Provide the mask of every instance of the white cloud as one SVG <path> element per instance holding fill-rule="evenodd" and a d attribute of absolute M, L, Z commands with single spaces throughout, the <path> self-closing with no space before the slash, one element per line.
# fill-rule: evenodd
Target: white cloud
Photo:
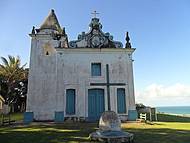
<path fill-rule="evenodd" d="M 136 102 L 138 103 L 142 103 L 146 105 L 155 106 L 178 106 L 189 105 L 190 107 L 190 85 L 186 85 L 178 83 L 173 85 L 167 86 L 155 84 L 152 84 L 146 87 L 144 90 L 140 91 L 136 91 Z"/>

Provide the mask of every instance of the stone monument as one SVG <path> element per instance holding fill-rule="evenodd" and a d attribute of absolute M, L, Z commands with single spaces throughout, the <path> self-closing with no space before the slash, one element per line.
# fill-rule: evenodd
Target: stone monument
<path fill-rule="evenodd" d="M 104 142 L 113 143 L 121 143 L 123 142 L 128 143 L 132 143 L 133 141 L 133 136 L 135 136 L 131 133 L 122 131 L 121 128 L 121 122 L 117 114 L 113 111 L 105 111 L 101 116 L 99 122 L 99 130 L 90 134 L 89 136 L 91 140 Z"/>

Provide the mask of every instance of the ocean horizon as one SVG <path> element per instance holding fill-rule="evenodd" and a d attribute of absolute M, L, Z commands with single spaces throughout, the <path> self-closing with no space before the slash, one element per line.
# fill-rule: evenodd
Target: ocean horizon
<path fill-rule="evenodd" d="M 182 114 L 182 115 L 186 114 L 190 114 L 190 106 L 158 106 L 160 107 L 156 107 L 157 111 L 158 112 L 163 113 L 178 114 Z"/>

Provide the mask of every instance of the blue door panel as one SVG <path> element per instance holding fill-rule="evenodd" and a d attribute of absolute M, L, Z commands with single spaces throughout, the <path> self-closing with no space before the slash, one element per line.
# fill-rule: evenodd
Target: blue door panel
<path fill-rule="evenodd" d="M 90 89 L 88 92 L 88 116 L 89 120 L 98 120 L 102 113 L 102 111 L 103 113 L 105 109 L 104 100 L 104 90 L 102 89 Z"/>

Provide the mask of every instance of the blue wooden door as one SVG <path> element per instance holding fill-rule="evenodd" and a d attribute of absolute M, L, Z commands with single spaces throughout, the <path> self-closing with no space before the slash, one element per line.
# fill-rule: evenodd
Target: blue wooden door
<path fill-rule="evenodd" d="M 71 115 L 75 114 L 75 89 L 67 89 L 66 92 L 66 114 Z"/>
<path fill-rule="evenodd" d="M 94 121 L 99 119 L 101 115 L 105 110 L 104 94 L 104 90 L 102 89 L 89 89 L 88 92 L 88 117 L 89 121 Z"/>
<path fill-rule="evenodd" d="M 126 113 L 126 104 L 125 89 L 123 88 L 118 88 L 117 91 L 117 107 L 118 113 Z"/>

